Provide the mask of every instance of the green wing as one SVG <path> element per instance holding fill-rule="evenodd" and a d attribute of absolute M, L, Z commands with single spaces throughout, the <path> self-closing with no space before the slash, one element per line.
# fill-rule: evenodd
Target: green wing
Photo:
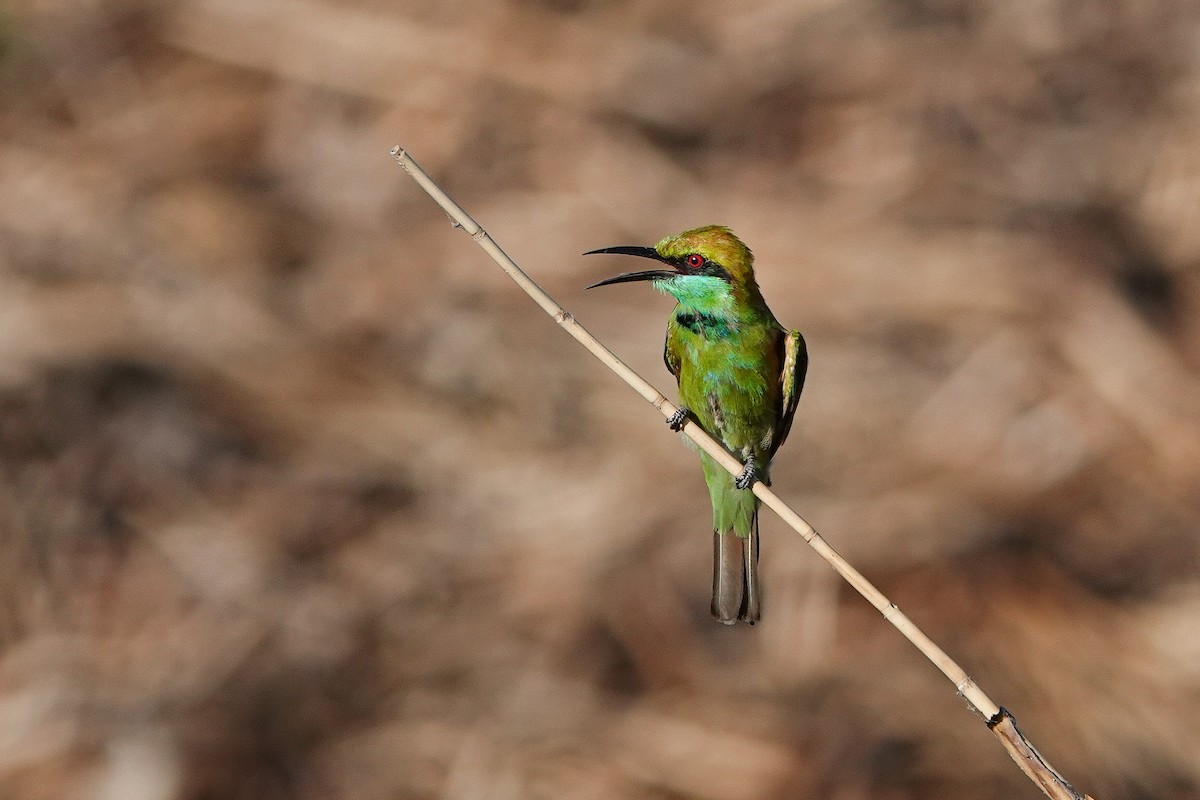
<path fill-rule="evenodd" d="M 805 340 L 798 330 L 782 332 L 780 339 L 781 356 L 780 385 L 781 394 L 780 413 L 771 442 L 770 454 L 772 458 L 789 434 L 799 398 L 802 392 L 808 365 L 808 356 Z"/>
<path fill-rule="evenodd" d="M 664 344 L 663 358 L 666 366 L 671 375 L 675 377 L 678 383 L 681 359 L 675 348 L 676 343 L 674 333 L 675 335 L 673 324 L 668 326 L 666 338 Z"/>

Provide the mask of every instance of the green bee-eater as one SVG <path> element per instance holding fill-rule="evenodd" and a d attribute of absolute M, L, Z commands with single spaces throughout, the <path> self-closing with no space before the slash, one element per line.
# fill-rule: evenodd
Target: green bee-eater
<path fill-rule="evenodd" d="M 589 252 L 640 256 L 661 262 L 666 268 L 627 273 L 594 284 L 587 288 L 628 281 L 650 281 L 655 288 L 674 297 L 677 303 L 668 323 L 664 354 L 667 368 L 677 380 L 681 409 L 666 422 L 679 431 L 688 415 L 746 465 L 736 479 L 704 453 L 700 456 L 713 507 L 714 565 L 712 615 L 727 625 L 742 619 L 752 624 L 760 618 L 758 499 L 750 489 L 755 479 L 768 485 L 771 460 L 788 435 L 805 378 L 808 360 L 805 342 L 799 331 L 785 331 L 768 308 L 754 279 L 752 251 L 726 227 L 709 225 L 665 238 L 653 247 L 617 246 Z"/>

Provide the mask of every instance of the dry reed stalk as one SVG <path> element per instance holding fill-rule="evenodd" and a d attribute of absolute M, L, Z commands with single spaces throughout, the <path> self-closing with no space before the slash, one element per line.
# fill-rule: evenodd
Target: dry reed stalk
<path fill-rule="evenodd" d="M 840 575 L 877 609 L 883 616 L 954 684 L 958 692 L 983 719 L 1024 773 L 1052 800 L 1093 800 L 1088 796 L 1078 791 L 1047 763 L 1019 730 L 1012 715 L 989 698 L 956 662 L 925 634 L 892 602 L 841 556 L 798 514 L 763 483 L 753 483 L 753 492 L 800 535 Z M 574 338 L 621 378 L 665 417 L 670 417 L 678 408 L 594 337 L 530 278 L 468 214 L 446 194 L 399 145 L 390 150 L 393 158 L 448 215 L 455 226 L 461 228 L 549 315 Z M 700 448 L 736 477 L 745 467 L 689 418 L 681 431 Z"/>

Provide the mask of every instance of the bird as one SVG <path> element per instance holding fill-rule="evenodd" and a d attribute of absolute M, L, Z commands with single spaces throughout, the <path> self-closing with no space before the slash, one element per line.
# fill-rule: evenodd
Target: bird
<path fill-rule="evenodd" d="M 584 253 L 636 256 L 660 262 L 654 269 L 624 273 L 592 284 L 587 289 L 627 282 L 645 281 L 677 301 L 668 321 L 663 357 L 668 370 L 678 383 L 679 409 L 666 420 L 672 430 L 681 431 L 690 418 L 745 465 L 739 476 L 734 476 L 709 456 L 701 452 L 702 469 L 712 503 L 714 560 L 711 614 L 727 626 L 742 621 L 753 624 L 761 619 L 762 599 L 759 576 L 759 501 L 752 488 L 757 480 L 769 486 L 771 462 L 790 432 L 808 368 L 807 344 L 799 331 L 784 329 L 766 304 L 755 278 L 753 252 L 726 226 L 708 225 L 663 238 L 654 246 L 611 246 Z"/>

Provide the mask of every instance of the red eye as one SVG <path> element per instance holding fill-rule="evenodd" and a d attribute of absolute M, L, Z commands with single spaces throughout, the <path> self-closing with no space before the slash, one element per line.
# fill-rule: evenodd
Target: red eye
<path fill-rule="evenodd" d="M 685 257 L 685 264 L 689 267 L 696 269 L 702 267 L 706 260 L 699 254 L 691 254 Z"/>

